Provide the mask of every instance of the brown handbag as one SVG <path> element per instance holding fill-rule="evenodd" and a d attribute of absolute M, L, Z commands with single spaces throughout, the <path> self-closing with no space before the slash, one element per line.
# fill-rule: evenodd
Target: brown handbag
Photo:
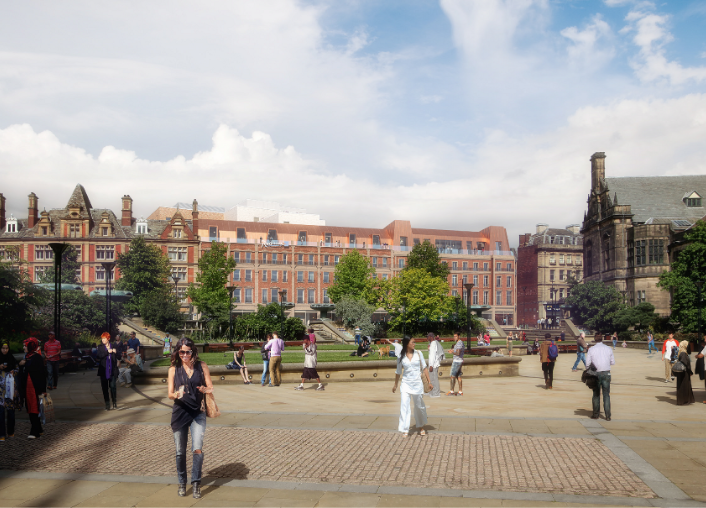
<path fill-rule="evenodd" d="M 213 393 L 205 393 L 204 396 L 204 401 L 206 416 L 210 418 L 215 418 L 221 415 L 220 411 L 216 403 Z"/>
<path fill-rule="evenodd" d="M 426 376 L 424 374 L 423 367 L 422 369 L 421 353 L 419 353 L 420 357 L 419 359 L 420 369 L 420 375 L 423 385 L 424 393 L 428 393 L 432 391 L 433 387 Z"/>

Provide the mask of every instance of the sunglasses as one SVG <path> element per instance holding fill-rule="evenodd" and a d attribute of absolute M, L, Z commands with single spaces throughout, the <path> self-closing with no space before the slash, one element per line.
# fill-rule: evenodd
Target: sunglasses
<path fill-rule="evenodd" d="M 191 356 L 193 354 L 191 350 L 186 351 L 182 350 L 180 350 L 179 353 L 179 355 Z"/>

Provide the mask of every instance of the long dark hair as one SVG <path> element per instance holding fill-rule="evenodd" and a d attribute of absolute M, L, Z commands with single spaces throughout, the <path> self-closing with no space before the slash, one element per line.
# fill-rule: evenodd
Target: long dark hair
<path fill-rule="evenodd" d="M 397 362 L 401 362 L 403 358 L 407 355 L 407 351 L 410 340 L 411 342 L 411 337 L 409 336 L 405 336 L 402 340 L 402 349 L 400 355 Z"/>
<path fill-rule="evenodd" d="M 178 368 L 182 366 L 182 362 L 179 353 L 183 345 L 187 346 L 191 349 L 192 353 L 192 358 L 194 362 L 194 366 L 199 361 L 198 352 L 193 341 L 187 337 L 183 337 L 179 339 L 175 346 L 171 356 L 171 365 Z"/>

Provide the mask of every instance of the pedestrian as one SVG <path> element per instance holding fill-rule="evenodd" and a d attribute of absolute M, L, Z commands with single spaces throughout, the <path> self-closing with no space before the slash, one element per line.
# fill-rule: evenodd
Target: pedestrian
<path fill-rule="evenodd" d="M 130 333 L 130 337 L 127 342 L 127 344 L 128 348 L 132 348 L 135 352 L 136 355 L 141 356 L 141 344 L 139 340 L 136 336 L 136 331 L 135 333 L 134 331 Z"/>
<path fill-rule="evenodd" d="M 508 354 L 510 356 L 512 356 L 513 344 L 513 336 L 511 332 L 510 334 L 508 334 L 507 340 L 506 342 Z"/>
<path fill-rule="evenodd" d="M 240 346 L 238 350 L 233 352 L 233 361 L 227 365 L 227 368 L 232 369 L 238 369 L 243 380 L 244 384 L 251 384 L 249 378 L 248 369 L 246 365 L 244 353 L 246 352 L 244 346 Z"/>
<path fill-rule="evenodd" d="M 444 351 L 437 335 L 435 338 L 434 334 L 430 333 L 428 334 L 429 344 L 428 350 L 429 366 L 429 377 L 433 388 L 429 395 L 434 398 L 440 397 L 440 384 L 438 376 L 438 372 L 441 362 L 445 357 Z"/>
<path fill-rule="evenodd" d="M 560 341 L 563 342 L 565 341 L 565 332 L 562 330 L 560 334 Z"/>
<path fill-rule="evenodd" d="M 386 339 L 386 343 L 387 343 L 393 346 L 394 350 L 389 353 L 389 356 L 399 358 L 400 354 L 402 350 L 402 345 L 400 344 L 398 339 L 394 339 L 393 343 L 388 339 Z"/>
<path fill-rule="evenodd" d="M 163 347 L 163 355 L 171 355 L 171 337 L 169 333 L 167 333 L 164 338 Z"/>
<path fill-rule="evenodd" d="M 527 344 L 527 337 L 526 332 L 523 331 L 522 336 L 522 340 L 525 345 Z"/>
<path fill-rule="evenodd" d="M 53 331 L 50 331 L 48 340 L 44 346 L 44 352 L 46 357 L 47 375 L 47 389 L 50 390 L 57 388 L 59 374 L 59 363 L 61 359 L 61 343 L 57 340 Z"/>
<path fill-rule="evenodd" d="M 553 373 L 556 359 L 558 355 L 558 349 L 553 340 L 552 339 L 551 333 L 545 333 L 545 340 L 540 347 L 540 360 L 545 382 L 545 389 L 553 389 Z"/>
<path fill-rule="evenodd" d="M 491 341 L 489 332 L 487 330 L 484 335 L 484 341 L 486 346 L 490 346 Z"/>
<path fill-rule="evenodd" d="M 320 377 L 317 371 L 317 347 L 315 342 L 311 342 L 307 337 L 303 343 L 303 348 L 305 355 L 304 369 L 302 374 L 301 383 L 299 386 L 295 387 L 295 390 L 304 390 L 304 380 L 316 380 L 318 383 L 317 391 L 323 391 L 324 387 L 321 382 Z"/>
<path fill-rule="evenodd" d="M 309 328 L 308 331 L 308 335 L 310 343 L 315 344 L 316 342 L 316 337 L 315 332 L 313 328 Z"/>
<path fill-rule="evenodd" d="M 183 337 L 175 344 L 175 350 L 171 357 L 171 365 L 168 372 L 168 398 L 175 401 L 172 409 L 171 426 L 175 444 L 178 481 L 178 495 L 182 497 L 186 495 L 187 474 L 186 469 L 186 449 L 189 433 L 191 434 L 191 447 L 193 456 L 191 478 L 193 498 L 197 499 L 201 497 L 200 483 L 202 478 L 202 469 L 204 457 L 202 449 L 206 427 L 206 414 L 204 410 L 204 394 L 213 392 L 213 386 L 208 366 L 198 358 L 198 353 L 194 344 L 190 339 Z"/>
<path fill-rule="evenodd" d="M 618 336 L 617 332 L 614 332 L 612 336 L 612 342 L 614 351 L 615 350 L 617 345 L 618 337 Z"/>
<path fill-rule="evenodd" d="M 355 331 L 355 344 L 358 345 L 360 344 L 361 340 L 361 330 L 359 326 L 356 326 Z"/>
<path fill-rule="evenodd" d="M 455 340 L 454 348 L 447 351 L 454 356 L 453 357 L 450 378 L 450 390 L 446 395 L 448 396 L 463 395 L 462 386 L 462 368 L 465 348 L 463 342 L 460 338 L 459 332 L 454 332 L 454 342 Z M 455 384 L 458 381 L 459 391 L 455 393 Z"/>
<path fill-rule="evenodd" d="M 419 434 L 425 437 L 426 433 L 424 427 L 427 421 L 426 407 L 423 400 L 424 388 L 421 376 L 424 375 L 429 382 L 429 374 L 426 363 L 421 352 L 415 351 L 415 340 L 405 336 L 402 342 L 402 354 L 397 360 L 395 383 L 391 392 L 395 393 L 399 384 L 401 397 L 400 415 L 399 419 L 398 430 L 406 436 L 409 434 L 411 415 L 410 402 L 414 402 L 415 426 L 420 429 Z M 399 383 L 402 375 L 402 384 Z"/>
<path fill-rule="evenodd" d="M 128 348 L 119 368 L 118 381 L 120 385 L 130 387 L 132 384 L 132 375 L 143 370 L 143 362 L 141 357 L 137 355 L 134 349 Z"/>
<path fill-rule="evenodd" d="M 672 371 L 672 361 L 676 361 L 676 357 L 678 356 L 678 343 L 674 340 L 673 333 L 669 333 L 668 340 L 664 341 L 662 348 L 662 358 L 665 368 L 665 383 L 669 383 L 670 381 L 674 379 Z M 677 350 L 673 349 L 677 347 Z"/>
<path fill-rule="evenodd" d="M 270 359 L 269 366 L 271 386 L 280 386 L 281 380 L 281 355 L 285 345 L 283 340 L 279 338 L 277 333 L 272 333 L 272 340 L 266 344 L 265 349 L 270 351 Z"/>
<path fill-rule="evenodd" d="M 610 388 L 611 378 L 611 366 L 615 364 L 614 356 L 612 350 L 603 343 L 603 335 L 597 334 L 594 339 L 596 345 L 590 348 L 586 357 L 586 362 L 588 367 L 595 366 L 598 381 L 593 389 L 592 406 L 592 419 L 598 419 L 600 415 L 600 393 L 603 392 L 603 404 L 605 417 L 607 421 L 611 420 Z"/>
<path fill-rule="evenodd" d="M 586 351 L 588 350 L 588 346 L 585 340 L 585 333 L 581 331 L 577 340 L 577 358 L 572 368 L 572 372 L 576 372 L 580 361 L 583 361 L 584 365 L 584 368 L 586 368 Z"/>
<path fill-rule="evenodd" d="M 119 372 L 119 362 L 117 349 L 117 345 L 111 342 L 111 337 L 108 332 L 104 332 L 101 336 L 102 343 L 98 347 L 98 354 L 99 362 L 97 374 L 100 379 L 105 405 L 105 411 L 111 410 L 110 401 L 112 397 L 112 408 L 117 410 L 117 379 Z"/>
<path fill-rule="evenodd" d="M 541 318 L 537 320 L 537 329 L 540 329 L 541 327 Z"/>
<path fill-rule="evenodd" d="M 40 411 L 39 397 L 47 393 L 46 384 L 47 381 L 46 376 L 47 372 L 41 355 L 38 351 L 39 347 L 39 342 L 35 337 L 30 337 L 23 342 L 25 357 L 19 363 L 20 368 L 18 376 L 20 396 L 25 402 L 25 406 L 30 420 L 31 428 L 27 439 L 35 439 L 40 437 L 43 431 L 39 415 Z"/>
<path fill-rule="evenodd" d="M 9 343 L 5 342 L 0 349 L 0 441 L 5 441 L 6 437 L 14 437 L 15 427 L 15 410 L 21 408 L 19 401 L 19 389 L 17 381 L 17 375 L 19 371 L 19 367 L 16 360 L 9 350 Z"/>
<path fill-rule="evenodd" d="M 266 383 L 269 383 L 269 386 L 272 386 L 272 382 L 271 378 L 269 374 L 269 367 L 270 351 L 264 347 L 272 340 L 272 333 L 267 333 L 266 337 L 267 341 L 262 345 L 261 350 L 261 355 L 263 362 L 263 369 L 261 379 L 261 386 L 264 387 Z"/>
<path fill-rule="evenodd" d="M 652 355 L 652 349 L 658 350 L 656 349 L 654 342 L 654 337 L 651 331 L 648 331 L 647 335 L 648 349 L 648 355 Z"/>
<path fill-rule="evenodd" d="M 690 357 L 688 351 L 689 342 L 685 340 L 679 343 L 679 345 L 677 361 L 685 366 L 685 370 L 682 372 L 675 372 L 676 379 L 677 405 L 687 405 L 695 402 L 691 381 L 691 377 L 693 374 L 691 367 Z"/>

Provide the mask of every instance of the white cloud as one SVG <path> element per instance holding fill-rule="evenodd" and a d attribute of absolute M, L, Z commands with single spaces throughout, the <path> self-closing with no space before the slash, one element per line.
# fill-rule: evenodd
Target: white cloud
<path fill-rule="evenodd" d="M 562 36 L 572 41 L 573 45 L 567 47 L 569 58 L 572 65 L 591 68 L 602 65 L 614 57 L 615 51 L 611 42 L 612 36 L 612 31 L 609 25 L 604 21 L 600 15 L 595 15 L 587 26 L 582 31 L 574 26 L 566 28 L 560 32 Z"/>

